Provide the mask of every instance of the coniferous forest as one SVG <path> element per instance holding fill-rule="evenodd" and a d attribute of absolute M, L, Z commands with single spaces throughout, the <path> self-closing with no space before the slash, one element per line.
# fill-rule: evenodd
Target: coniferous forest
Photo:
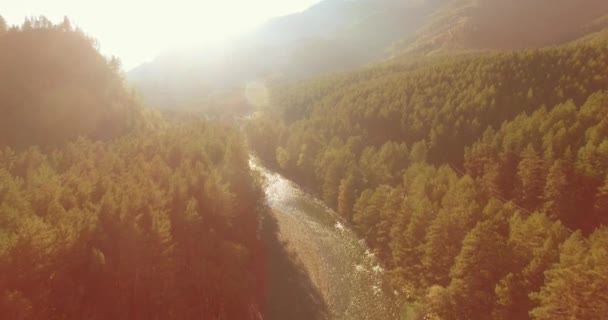
<path fill-rule="evenodd" d="M 559 9 L 542 15 L 554 26 L 520 39 L 512 35 L 538 24 L 531 8 L 541 7 L 543 0 L 520 6 L 498 1 L 480 1 L 481 6 L 473 11 L 474 1 L 378 1 L 387 7 L 370 1 L 325 0 L 300 15 L 287 16 L 261 28 L 264 50 L 238 52 L 240 58 L 204 58 L 222 62 L 205 75 L 202 66 L 179 65 L 188 78 L 153 78 L 166 70 L 149 63 L 128 76 L 117 57 L 104 57 L 96 40 L 66 19 L 57 24 L 41 16 L 10 27 L 0 15 L 0 320 L 142 319 L 334 319 L 338 305 L 366 305 L 353 297 L 361 292 L 318 282 L 347 274 L 321 274 L 346 260 L 325 258 L 318 245 L 306 246 L 306 241 L 345 241 L 350 233 L 357 253 L 371 261 L 369 271 L 361 264 L 347 265 L 358 278 L 362 272 L 381 279 L 388 289 L 362 282 L 371 296 L 386 293 L 402 320 L 538 320 L 605 319 L 608 315 L 608 33 L 604 3 L 598 0 L 560 27 L 556 17 L 571 9 L 569 1 L 559 1 Z M 382 56 L 379 47 L 393 43 L 391 58 L 373 63 L 336 62 L 343 54 L 327 45 L 333 39 L 345 51 L 362 47 L 366 57 Z M 313 201 L 276 210 L 268 176 L 299 195 L 282 201 Z M 334 237 L 296 223 L 312 209 L 328 223 Z M 507 17 L 495 23 L 490 17 L 507 7 L 514 16 L 526 11 L 526 23 L 512 30 Z M 335 28 L 333 38 L 321 39 L 301 26 L 321 18 L 326 29 Z M 297 31 L 323 50 L 307 52 L 307 46 L 284 34 Z M 240 66 L 254 54 L 273 51 L 266 59 Z M 322 258 L 310 267 L 297 249 Z M 404 40 L 394 28 L 414 25 Z M 426 18 L 405 23 L 402 18 L 418 14 Z M 282 44 L 275 48 L 263 42 L 274 37 Z M 240 83 L 253 73 L 264 79 Z M 292 64 L 291 56 L 302 57 L 302 65 Z M 395 32 L 380 37 L 385 27 Z M 288 48 L 290 60 L 278 48 Z M 222 86 L 207 83 L 214 77 Z"/>
<path fill-rule="evenodd" d="M 349 73 L 276 86 L 269 106 L 247 127 L 248 137 L 256 153 L 268 165 L 310 189 L 354 227 L 390 271 L 391 283 L 404 299 L 403 315 L 410 319 L 602 319 L 608 312 L 608 227 L 608 69 L 608 37 L 601 33 L 561 46 L 504 53 L 461 53 L 402 60 Z"/>
<path fill-rule="evenodd" d="M 263 249 L 257 233 L 259 215 L 264 209 L 262 192 L 256 178 L 249 170 L 249 156 L 238 130 L 228 125 L 192 119 L 167 119 L 152 111 L 142 109 L 123 84 L 115 58 L 107 60 L 96 51 L 93 41 L 69 25 L 69 20 L 57 26 L 42 18 L 27 20 L 22 26 L 0 30 L 0 74 L 2 86 L 0 93 L 0 238 L 0 319 L 254 319 L 259 315 L 262 285 Z"/>

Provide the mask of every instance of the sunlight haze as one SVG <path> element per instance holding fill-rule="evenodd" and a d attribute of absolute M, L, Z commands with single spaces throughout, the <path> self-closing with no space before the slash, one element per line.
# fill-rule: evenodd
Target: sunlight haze
<path fill-rule="evenodd" d="M 608 0 L 4 0 L 0 0 L 0 307 L 0 320 L 201 320 L 573 320 L 608 320 L 608 47 Z"/>
<path fill-rule="evenodd" d="M 10 25 L 21 24 L 25 17 L 44 15 L 54 22 L 60 22 L 67 15 L 73 24 L 82 28 L 85 32 L 98 40 L 102 52 L 107 55 L 114 55 L 120 58 L 126 71 L 144 62 L 151 60 L 163 51 L 192 46 L 225 39 L 233 35 L 245 32 L 271 18 L 303 10 L 319 0 L 267 0 L 249 1 L 245 0 L 203 1 L 182 0 L 168 1 L 147 1 L 139 0 L 125 1 L 117 0 L 95 1 L 59 0 L 55 1 L 35 0 L 4 0 L 0 13 Z"/>

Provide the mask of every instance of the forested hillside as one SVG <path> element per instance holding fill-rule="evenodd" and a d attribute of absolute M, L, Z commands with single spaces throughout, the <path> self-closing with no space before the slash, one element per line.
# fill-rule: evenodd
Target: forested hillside
<path fill-rule="evenodd" d="M 322 318 L 343 309 L 368 319 L 361 307 L 385 299 L 391 315 L 396 291 L 403 319 L 559 319 L 603 319 L 608 312 L 608 37 L 605 1 L 588 0 L 579 8 L 570 1 L 442 0 L 325 0 L 304 12 L 273 20 L 227 51 L 221 48 L 202 58 L 195 53 L 163 58 L 132 73 L 149 104 L 174 109 L 163 114 L 143 107 L 124 79 L 118 59 L 101 56 L 95 41 L 66 20 L 56 25 L 44 17 L 27 19 L 21 26 L 8 26 L 0 16 L 0 319 L 264 319 L 289 313 Z M 250 148 L 266 167 L 284 174 L 323 200 L 338 216 L 308 195 L 279 197 L 274 215 L 268 215 L 260 175 L 249 168 Z M 382 58 L 387 47 L 404 36 L 407 54 L 361 70 L 295 82 L 286 81 L 357 66 Z M 558 46 L 502 52 L 452 50 L 538 47 L 579 37 L 576 41 Z M 285 180 L 274 175 L 274 186 L 284 193 L 301 193 Z M 375 299 L 361 300 L 359 285 Z M 327 254 L 332 243 L 346 247 Z M 262 109 L 244 119 L 254 105 Z M 277 189 L 267 188 L 270 200 Z M 385 286 L 385 269 L 391 281 Z M 340 277 L 348 269 L 352 277 Z"/>
<path fill-rule="evenodd" d="M 0 289 L 0 308 L 7 319 L 192 319 L 196 318 L 245 319 L 256 317 L 259 311 L 263 255 L 260 241 L 256 238 L 258 211 L 262 206 L 260 189 L 249 172 L 248 157 L 237 133 L 225 126 L 195 123 L 130 135 L 111 143 L 78 140 L 47 153 L 34 146 L 19 153 L 6 148 L 0 154 Z"/>
<path fill-rule="evenodd" d="M 608 2 L 601 0 L 584 0 L 580 1 L 564 0 L 528 0 L 524 1 L 502 0 L 447 0 L 429 17 L 425 26 L 418 31 L 415 37 L 403 41 L 400 48 L 407 52 L 430 53 L 444 50 L 463 49 L 512 49 L 535 48 L 563 43 L 606 27 L 608 12 Z"/>
<path fill-rule="evenodd" d="M 444 55 L 276 87 L 269 106 L 246 127 L 251 145 L 263 161 L 313 191 L 355 228 L 390 270 L 392 281 L 404 300 L 403 318 L 413 319 L 601 319 L 608 311 L 608 274 L 604 266 L 608 259 L 607 198 L 608 190 L 608 121 L 608 40 L 600 35 L 563 46 L 514 52 Z"/>
<path fill-rule="evenodd" d="M 299 79 L 325 73 L 357 67 L 387 57 L 386 50 L 396 41 L 414 34 L 424 23 L 429 13 L 440 5 L 441 0 L 416 1 L 392 0 L 360 0 L 356 1 L 334 0 L 324 0 L 303 11 L 273 19 L 228 43 L 163 54 L 150 63 L 142 64 L 127 74 L 130 80 L 141 93 L 146 103 L 155 107 L 170 108 L 204 106 L 203 101 L 217 89 L 235 89 L 236 95 L 249 81 L 272 79 Z"/>
<path fill-rule="evenodd" d="M 59 25 L 54 25 L 45 17 L 26 19 L 22 26 L 6 28 L 6 23 L 0 23 L 0 114 L 0 145 L 8 145 L 19 148 L 32 144 L 49 145 L 56 145 L 82 135 L 97 139 L 108 139 L 119 135 L 134 127 L 139 109 L 131 94 L 125 90 L 122 78 L 119 72 L 120 64 L 116 58 L 108 60 L 98 53 L 93 40 L 79 30 L 75 30 L 67 19 Z"/>
<path fill-rule="evenodd" d="M 98 53 L 91 40 L 71 28 L 67 19 L 62 25 L 53 25 L 44 18 L 27 20 L 21 27 L 6 28 L 0 23 L 0 114 L 0 319 L 260 319 L 263 303 L 265 251 L 258 234 L 259 218 L 265 207 L 258 179 L 249 170 L 249 155 L 238 130 L 228 125 L 200 121 L 190 116 L 168 121 L 157 114 L 140 108 L 123 86 L 116 61 L 107 61 Z"/>
<path fill-rule="evenodd" d="M 273 19 L 261 26 L 226 43 L 165 54 L 130 71 L 128 76 L 148 104 L 155 107 L 176 108 L 185 106 L 201 108 L 216 89 L 233 89 L 234 94 L 240 94 L 248 82 L 303 79 L 364 66 L 404 55 L 428 55 L 457 50 L 483 50 L 536 48 L 564 43 L 605 28 L 608 22 L 608 1 L 601 0 L 389 0 L 323 0 L 303 11 Z"/>

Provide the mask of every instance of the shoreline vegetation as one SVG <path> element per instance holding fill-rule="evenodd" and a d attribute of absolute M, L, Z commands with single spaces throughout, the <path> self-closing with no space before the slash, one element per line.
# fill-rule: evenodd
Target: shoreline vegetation
<path fill-rule="evenodd" d="M 125 87 L 117 59 L 105 59 L 97 51 L 92 40 L 70 26 L 68 19 L 56 26 L 44 18 L 27 19 L 22 26 L 0 31 L 0 55 L 0 113 L 0 286 L 0 317 L 4 319 L 259 319 L 263 308 L 266 279 L 265 247 L 258 235 L 258 220 L 266 208 L 260 183 L 250 171 L 243 137 L 235 127 L 191 117 L 167 120 L 157 112 L 142 108 Z"/>
<path fill-rule="evenodd" d="M 26 19 L 21 26 L 8 26 L 0 16 L 0 318 L 19 320 L 54 319 L 332 319 L 382 316 L 389 296 L 365 295 L 383 289 L 373 280 L 343 285 L 358 268 L 381 272 L 401 301 L 400 318 L 406 320 L 517 319 L 549 320 L 600 319 L 608 313 L 608 36 L 604 17 L 570 35 L 588 33 L 576 41 L 548 47 L 510 51 L 433 50 L 433 54 L 408 53 L 366 68 L 298 81 L 272 81 L 232 90 L 197 92 L 169 110 L 148 109 L 130 86 L 118 59 L 101 56 L 96 41 L 65 19 L 56 25 L 44 17 Z M 271 205 L 262 174 L 250 166 L 252 155 L 265 166 L 311 194 L 291 205 L 326 229 L 317 229 Z M 416 48 L 436 47 L 446 19 L 447 30 L 463 15 L 487 24 L 483 10 L 467 12 L 468 0 L 436 17 Z M 350 233 L 340 245 L 364 245 L 371 250 L 340 250 L 311 237 L 332 235 L 339 230 Z M 488 36 L 467 22 L 446 45 Z M 554 35 L 597 15 L 589 8 Z M 378 259 L 363 268 L 352 256 Z M 490 1 L 482 6 L 490 12 L 503 8 Z M 374 297 L 362 302 L 350 297 Z M 327 216 L 327 207 L 339 216 Z M 598 9 L 607 5 L 594 0 Z"/>
<path fill-rule="evenodd" d="M 608 185 L 606 113 L 608 109 L 608 49 L 608 39 L 601 33 L 572 43 L 548 48 L 502 53 L 447 54 L 418 60 L 412 65 L 398 63 L 278 86 L 271 91 L 270 103 L 259 116 L 248 123 L 246 129 L 249 144 L 266 166 L 305 186 L 348 221 L 388 267 L 394 287 L 407 298 L 408 318 L 464 319 L 481 317 L 500 319 L 591 319 L 600 318 L 608 307 L 608 301 L 600 288 L 606 285 L 607 274 L 601 267 L 608 257 L 606 246 L 608 208 L 605 204 Z"/>

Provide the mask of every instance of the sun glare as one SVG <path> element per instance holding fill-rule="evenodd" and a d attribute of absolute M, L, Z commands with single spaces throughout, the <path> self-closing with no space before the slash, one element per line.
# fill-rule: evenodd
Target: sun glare
<path fill-rule="evenodd" d="M 117 56 L 122 60 L 124 69 L 128 70 L 165 51 L 192 47 L 222 41 L 228 41 L 233 37 L 251 30 L 270 18 L 302 10 L 319 0 L 294 0 L 290 1 L 268 0 L 250 1 L 242 0 L 204 1 L 183 0 L 167 1 L 115 0 L 84 2 L 77 0 L 59 0 L 55 1 L 37 0 L 6 0 L 2 15 L 7 19 L 9 24 L 22 24 L 24 17 L 44 15 L 54 22 L 59 22 L 67 15 L 73 23 L 98 40 L 101 50 L 104 54 Z"/>

